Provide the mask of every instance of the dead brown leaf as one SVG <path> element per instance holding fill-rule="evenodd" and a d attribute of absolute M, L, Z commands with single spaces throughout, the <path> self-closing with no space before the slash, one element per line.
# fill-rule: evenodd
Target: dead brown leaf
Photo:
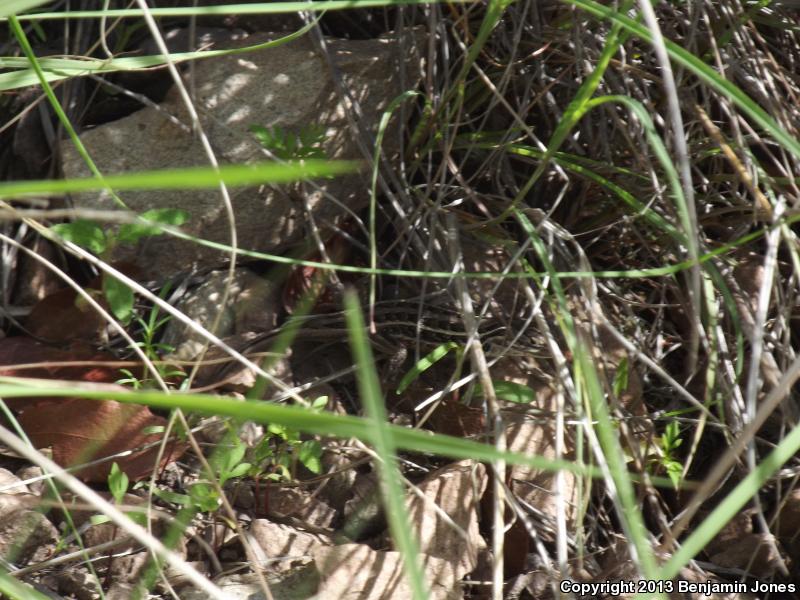
<path fill-rule="evenodd" d="M 161 439 L 158 433 L 144 433 L 145 428 L 164 427 L 167 420 L 154 414 L 145 406 L 108 401 L 100 401 L 71 398 L 36 397 L 7 400 L 9 406 L 18 412 L 18 420 L 36 448 L 51 447 L 54 460 L 61 466 L 68 467 L 137 448 Z M 111 383 L 120 377 L 119 370 L 102 365 L 112 357 L 92 353 L 89 348 L 64 350 L 45 345 L 28 338 L 17 337 L 0 340 L 0 376 L 21 376 L 100 383 Z M 134 480 L 146 477 L 153 471 L 158 447 L 142 450 L 115 459 L 121 470 Z M 78 474 L 83 480 L 104 483 L 112 465 L 111 461 L 81 469 Z M 183 453 L 183 447 L 173 446 L 162 460 L 161 466 Z M 66 366 L 59 364 L 68 361 L 86 361 L 93 364 Z"/>
<path fill-rule="evenodd" d="M 65 398 L 33 404 L 19 415 L 19 421 L 36 448 L 52 447 L 53 458 L 60 466 L 72 466 L 140 447 L 160 440 L 160 434 L 144 433 L 145 428 L 164 427 L 167 420 L 152 413 L 147 407 L 110 401 L 99 401 L 71 398 Z M 144 449 L 115 459 L 121 470 L 134 480 L 142 479 L 154 471 L 158 447 Z M 104 483 L 112 465 L 110 461 L 81 469 L 77 474 L 84 480 Z M 162 461 L 162 466 L 182 453 L 182 449 L 173 448 Z"/>

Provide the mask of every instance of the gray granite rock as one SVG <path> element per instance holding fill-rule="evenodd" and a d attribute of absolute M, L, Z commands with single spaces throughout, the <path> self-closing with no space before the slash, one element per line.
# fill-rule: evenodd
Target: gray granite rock
<path fill-rule="evenodd" d="M 249 128 L 255 124 L 296 134 L 315 126 L 325 133 L 321 145 L 327 159 L 363 159 L 347 120 L 347 102 L 339 96 L 326 59 L 316 52 L 308 35 L 279 46 L 236 55 L 199 60 L 194 63 L 195 101 L 205 130 L 221 163 L 239 164 L 267 160 Z M 80 138 L 104 175 L 207 165 L 207 159 L 197 138 L 168 119 L 169 113 L 188 123 L 186 112 L 174 87 L 157 110 L 149 106 L 127 117 L 84 132 Z M 416 47 L 419 31 L 409 31 L 403 47 L 393 38 L 355 41 L 328 39 L 326 44 L 346 89 L 360 104 L 363 116 L 358 124 L 374 138 L 383 109 L 401 93 L 399 68 L 409 68 L 405 86 L 414 86 L 419 71 Z M 298 186 L 282 186 L 278 189 L 270 186 L 231 189 L 240 248 L 272 252 L 296 242 L 307 235 L 307 218 Z M 219 190 L 125 191 L 119 195 L 131 209 L 139 213 L 154 208 L 180 208 L 190 213 L 190 221 L 182 228 L 189 234 L 225 244 L 230 241 L 229 228 Z M 141 241 L 137 247 L 119 246 L 111 258 L 134 262 L 151 277 L 159 279 L 197 267 L 207 267 L 225 263 L 226 253 L 164 235 Z M 320 228 L 366 206 L 369 196 L 369 172 L 316 181 L 327 194 L 307 186 L 305 196 Z M 91 174 L 69 141 L 62 143 L 63 171 L 67 178 L 87 177 Z M 110 210 L 117 208 L 107 193 L 92 192 L 73 196 L 75 207 Z M 250 46 L 281 37 L 277 34 L 258 33 L 247 37 L 226 32 L 227 37 L 213 48 Z M 387 136 L 388 150 L 392 145 L 394 136 Z"/>

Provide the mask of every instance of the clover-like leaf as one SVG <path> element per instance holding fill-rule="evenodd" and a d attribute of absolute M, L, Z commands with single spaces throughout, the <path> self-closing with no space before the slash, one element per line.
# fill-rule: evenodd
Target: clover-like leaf
<path fill-rule="evenodd" d="M 95 222 L 83 219 L 79 219 L 70 223 L 63 223 L 52 226 L 50 229 L 66 240 L 69 241 L 98 255 L 103 253 L 107 248 L 107 239 L 105 234 L 101 227 Z"/>
<path fill-rule="evenodd" d="M 117 242 L 134 244 L 143 238 L 162 234 L 162 228 L 158 224 L 176 227 L 185 223 L 188 219 L 188 213 L 182 209 L 164 208 L 147 210 L 140 215 L 140 219 L 154 223 L 154 226 L 139 222 L 135 223 L 128 223 L 121 225 L 116 236 Z"/>
<path fill-rule="evenodd" d="M 134 300 L 134 296 L 130 287 L 124 283 L 110 276 L 107 275 L 103 277 L 103 291 L 106 299 L 112 312 L 122 323 L 127 324 L 130 320 L 133 314 Z"/>

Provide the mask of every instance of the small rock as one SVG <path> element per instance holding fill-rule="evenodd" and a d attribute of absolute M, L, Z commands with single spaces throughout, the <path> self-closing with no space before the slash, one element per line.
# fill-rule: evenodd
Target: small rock
<path fill-rule="evenodd" d="M 262 491 L 267 497 L 267 505 L 266 516 L 280 519 L 295 518 L 309 525 L 320 528 L 330 528 L 337 516 L 336 511 L 319 498 L 314 496 L 307 490 L 298 488 L 290 488 L 270 485 L 264 487 Z"/>
<path fill-rule="evenodd" d="M 338 546 L 317 548 L 314 552 L 314 563 L 321 576 L 318 597 L 333 600 L 404 600 L 413 598 L 412 592 L 404 573 L 402 553 L 377 551 L 363 544 L 346 544 Z M 446 560 L 422 555 L 423 563 L 430 600 L 459 600 L 464 597 L 456 573 L 456 568 Z"/>
<path fill-rule="evenodd" d="M 446 560 L 455 569 L 455 579 L 459 580 L 476 568 L 479 551 L 487 545 L 479 533 L 479 501 L 487 485 L 486 468 L 481 464 L 466 460 L 449 465 L 431 473 L 417 487 L 424 497 L 411 493 L 407 500 L 410 521 L 419 541 L 421 553 Z M 448 524 L 435 508 L 439 507 L 453 522 Z"/>
<path fill-rule="evenodd" d="M 333 545 L 333 540 L 326 536 L 304 532 L 289 526 L 271 522 L 265 519 L 257 519 L 252 523 L 250 531 L 268 558 L 275 561 L 271 566 L 271 570 L 284 571 L 292 568 L 298 561 L 304 563 L 311 561 L 311 554 L 316 547 Z"/>
<path fill-rule="evenodd" d="M 73 596 L 79 600 L 95 600 L 100 598 L 100 586 L 96 576 L 92 575 L 86 571 L 78 569 L 68 569 L 63 571 L 58 575 L 59 585 L 59 592 L 63 594 Z"/>
<path fill-rule="evenodd" d="M 29 562 L 40 562 L 50 557 L 55 549 L 55 545 L 59 538 L 58 532 L 51 522 L 41 513 L 31 510 L 19 510 L 5 516 L 0 522 L 0 554 L 9 561 L 21 564 Z"/>

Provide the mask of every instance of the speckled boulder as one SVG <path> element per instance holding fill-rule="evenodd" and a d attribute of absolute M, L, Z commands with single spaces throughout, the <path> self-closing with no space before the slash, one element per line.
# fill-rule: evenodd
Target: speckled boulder
<path fill-rule="evenodd" d="M 298 134 L 313 127 L 324 133 L 321 144 L 326 157 L 334 159 L 363 159 L 347 117 L 347 103 L 338 92 L 328 64 L 307 35 L 288 43 L 252 52 L 200 60 L 194 63 L 195 101 L 204 128 L 221 163 L 243 164 L 267 159 L 249 128 L 255 124 Z M 208 165 L 207 159 L 197 138 L 167 118 L 171 114 L 188 124 L 187 113 L 174 87 L 159 108 L 147 107 L 127 117 L 84 132 L 80 137 L 103 174 L 113 174 Z M 422 32 L 412 29 L 402 36 L 402 45 L 395 36 L 361 41 L 329 39 L 325 42 L 345 89 L 360 103 L 362 117 L 357 123 L 374 139 L 383 109 L 402 92 L 399 81 L 414 88 L 420 71 L 416 48 Z M 296 242 L 308 234 L 308 218 L 298 186 L 231 188 L 240 248 L 273 252 Z M 191 216 L 183 231 L 195 236 L 226 244 L 230 241 L 229 228 L 219 190 L 129 191 L 120 194 L 127 205 L 136 212 L 162 207 L 185 209 Z M 141 241 L 137 247 L 119 246 L 112 258 L 134 262 L 150 276 L 159 279 L 198 267 L 210 267 L 225 263 L 226 253 L 166 235 Z M 369 172 L 316 181 L 321 190 L 306 185 L 304 193 L 318 226 L 325 229 L 349 212 L 362 209 L 369 199 Z M 246 36 L 224 31 L 213 48 L 253 46 L 281 36 L 263 33 Z M 63 168 L 66 178 L 87 177 L 91 174 L 68 140 L 62 144 Z M 75 207 L 110 210 L 117 208 L 107 193 L 90 192 L 73 196 Z M 396 135 L 386 136 L 390 152 Z"/>

